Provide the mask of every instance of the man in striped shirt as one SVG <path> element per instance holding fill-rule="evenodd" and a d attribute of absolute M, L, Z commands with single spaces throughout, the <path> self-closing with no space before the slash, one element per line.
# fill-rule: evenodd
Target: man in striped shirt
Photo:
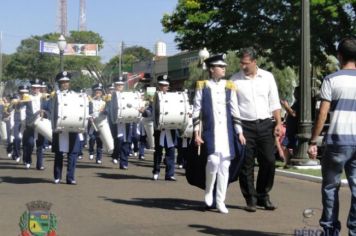
<path fill-rule="evenodd" d="M 323 212 L 320 220 L 320 224 L 324 229 L 326 235 L 339 235 L 341 227 L 340 221 L 338 219 L 339 204 L 338 193 L 341 184 L 340 177 L 344 168 L 352 194 L 351 205 L 347 225 L 349 229 L 349 235 L 356 236 L 356 37 L 347 37 L 340 41 L 337 50 L 338 59 L 342 69 L 328 76 L 324 80 L 321 89 L 321 104 L 318 118 L 314 126 L 308 150 L 309 156 L 314 159 L 317 155 L 316 139 L 322 130 L 328 113 L 330 113 L 330 125 L 327 133 L 324 139 L 326 148 L 321 160 L 323 181 L 322 182 L 322 196 Z"/>

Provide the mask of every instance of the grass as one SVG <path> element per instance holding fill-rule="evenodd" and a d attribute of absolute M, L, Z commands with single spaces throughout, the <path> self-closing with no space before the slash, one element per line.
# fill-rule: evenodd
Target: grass
<path fill-rule="evenodd" d="M 321 169 L 297 169 L 292 167 L 285 169 L 283 168 L 284 164 L 283 162 L 279 161 L 277 161 L 276 164 L 276 168 L 282 170 L 297 173 L 310 175 L 319 177 L 323 176 L 321 174 Z M 347 177 L 343 171 L 341 178 L 344 179 Z"/>

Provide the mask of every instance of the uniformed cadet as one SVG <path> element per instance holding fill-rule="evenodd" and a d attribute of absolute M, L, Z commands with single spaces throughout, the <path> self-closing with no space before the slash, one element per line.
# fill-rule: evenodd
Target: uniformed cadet
<path fill-rule="evenodd" d="M 28 100 L 29 86 L 27 85 L 21 85 L 18 87 L 18 91 L 19 95 L 18 96 L 16 95 L 12 97 L 11 103 L 9 107 L 8 108 L 8 113 L 11 114 L 10 122 L 11 130 L 11 134 L 13 137 L 12 155 L 14 160 L 18 163 L 20 162 L 22 153 L 21 154 L 21 149 L 23 133 L 24 128 L 25 124 L 26 112 L 25 102 L 29 101 Z"/>
<path fill-rule="evenodd" d="M 30 81 L 31 85 L 31 93 L 29 97 L 29 101 L 25 103 L 26 115 L 26 126 L 24 131 L 22 143 L 23 143 L 23 160 L 27 169 L 29 168 L 32 163 L 32 153 L 36 143 L 36 153 L 37 157 L 36 168 L 38 170 L 44 170 L 43 159 L 44 137 L 35 131 L 33 123 L 35 118 L 39 115 L 43 117 L 44 115 L 44 104 L 41 92 L 40 92 L 42 81 L 35 79 L 37 80 Z"/>
<path fill-rule="evenodd" d="M 68 157 L 67 169 L 66 182 L 68 184 L 76 184 L 75 173 L 76 163 L 78 155 L 80 149 L 80 145 L 79 136 L 77 132 L 68 132 L 65 131 L 61 132 L 53 132 L 52 150 L 55 154 L 54 171 L 54 183 L 59 184 L 62 178 L 63 160 L 64 154 L 67 153 Z M 58 73 L 55 79 L 58 84 L 59 89 L 55 93 L 57 94 L 76 93 L 72 90 L 70 90 L 70 82 L 71 74 L 65 71 Z M 56 105 L 55 99 L 57 98 L 54 97 L 52 104 L 53 117 L 57 117 L 55 103 Z"/>
<path fill-rule="evenodd" d="M 153 172 L 153 180 L 158 180 L 160 171 L 160 167 L 162 159 L 163 151 L 163 147 L 165 150 L 165 159 L 166 167 L 165 176 L 165 180 L 170 181 L 176 181 L 175 175 L 175 147 L 177 143 L 177 136 L 178 138 L 177 130 L 164 129 L 160 130 L 155 127 L 154 136 L 155 143 L 154 160 L 154 164 L 152 174 Z M 164 75 L 157 78 L 159 91 L 162 93 L 163 100 L 165 95 L 168 91 L 169 85 L 168 76 Z"/>
<path fill-rule="evenodd" d="M 194 99 L 193 116 L 193 120 L 195 136 L 195 143 L 199 146 L 203 144 L 202 148 L 207 157 L 207 161 L 205 169 L 205 204 L 209 207 L 212 207 L 214 198 L 213 193 L 214 187 L 216 182 L 216 208 L 222 213 L 229 213 L 224 203 L 229 179 L 229 174 L 230 160 L 235 157 L 236 150 L 235 146 L 237 142 L 234 137 L 238 135 L 240 143 L 245 144 L 245 141 L 239 121 L 240 114 L 237 105 L 236 89 L 233 83 L 224 79 L 226 64 L 224 60 L 224 54 L 220 54 L 209 58 L 205 60 L 209 73 L 209 80 L 199 81 L 198 80 Z"/>
<path fill-rule="evenodd" d="M 102 161 L 103 144 L 99 134 L 99 132 L 96 128 L 94 121 L 100 114 L 101 113 L 105 111 L 105 107 L 106 103 L 103 99 L 103 87 L 101 83 L 99 83 L 92 86 L 92 90 L 94 95 L 89 104 L 89 114 L 91 115 L 91 119 L 90 119 L 88 135 L 89 135 L 89 158 L 93 160 L 94 154 L 94 148 L 96 142 L 96 163 L 101 165 Z"/>
<path fill-rule="evenodd" d="M 108 121 L 112 137 L 113 137 L 114 141 L 114 148 L 115 146 L 115 138 L 117 135 L 117 128 L 112 117 L 113 117 L 111 109 L 112 109 L 112 96 L 115 91 L 115 89 L 114 82 L 107 87 L 107 94 L 105 95 L 106 107 L 105 109 L 108 116 Z M 118 156 L 114 149 L 113 153 L 111 154 L 112 160 L 112 161 L 114 164 L 118 164 Z"/>
<path fill-rule="evenodd" d="M 119 163 L 120 169 L 124 169 L 124 170 L 128 169 L 128 158 L 130 149 L 130 145 L 132 140 L 132 123 L 128 123 L 118 122 L 116 125 L 116 134 L 114 138 L 114 147 L 113 158 L 117 160 L 119 159 Z M 120 97 L 124 89 L 124 85 L 126 81 L 123 77 L 119 77 L 114 80 L 115 92 L 117 95 L 117 97 Z M 111 111 L 115 111 L 114 104 L 112 101 L 111 106 Z"/>

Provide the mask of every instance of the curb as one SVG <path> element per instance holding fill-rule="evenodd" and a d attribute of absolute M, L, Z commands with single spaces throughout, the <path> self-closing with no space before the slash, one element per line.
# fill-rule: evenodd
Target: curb
<path fill-rule="evenodd" d="M 303 180 L 305 180 L 317 183 L 322 183 L 322 177 L 313 176 L 311 175 L 303 174 L 292 172 L 287 171 L 278 169 L 276 169 L 276 174 L 280 176 L 288 177 Z M 348 182 L 347 179 L 342 179 L 341 181 L 341 185 L 342 187 L 346 187 L 348 186 Z"/>

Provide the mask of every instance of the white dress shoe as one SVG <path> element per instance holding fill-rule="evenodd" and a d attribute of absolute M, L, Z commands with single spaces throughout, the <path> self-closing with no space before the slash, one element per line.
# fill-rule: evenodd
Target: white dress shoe
<path fill-rule="evenodd" d="M 94 158 L 94 155 L 90 155 L 89 158 L 91 160 L 95 159 Z"/>
<path fill-rule="evenodd" d="M 55 184 L 59 184 L 60 183 L 60 179 L 55 179 L 54 182 Z"/>
<path fill-rule="evenodd" d="M 78 156 L 79 161 L 80 160 L 83 159 L 83 156 L 79 155 L 81 156 Z"/>
<path fill-rule="evenodd" d="M 8 153 L 7 156 L 9 158 L 13 157 L 12 156 L 12 153 Z"/>
<path fill-rule="evenodd" d="M 217 204 L 217 206 L 216 206 L 219 212 L 224 214 L 228 214 L 229 212 L 229 210 L 227 209 L 225 204 Z"/>
<path fill-rule="evenodd" d="M 205 204 L 209 207 L 211 207 L 213 203 L 213 194 L 211 193 L 205 193 Z"/>
<path fill-rule="evenodd" d="M 97 160 L 96 162 L 97 164 L 101 164 L 103 162 L 101 160 Z"/>
<path fill-rule="evenodd" d="M 25 165 L 26 169 L 29 169 L 30 168 L 30 164 L 28 163 L 26 164 Z"/>
<path fill-rule="evenodd" d="M 15 161 L 17 162 L 15 163 L 19 163 L 20 161 L 20 157 L 17 157 Z"/>
<path fill-rule="evenodd" d="M 153 180 L 158 180 L 159 175 L 158 174 L 154 174 L 153 176 Z"/>
<path fill-rule="evenodd" d="M 118 164 L 118 160 L 116 159 L 112 159 L 112 161 L 114 164 Z"/>

